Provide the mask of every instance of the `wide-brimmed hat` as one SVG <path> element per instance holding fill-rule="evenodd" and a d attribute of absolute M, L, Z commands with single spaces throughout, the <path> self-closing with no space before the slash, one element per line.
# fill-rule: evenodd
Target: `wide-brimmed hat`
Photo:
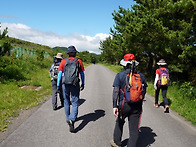
<path fill-rule="evenodd" d="M 133 54 L 128 53 L 130 54 L 125 54 L 124 57 L 125 58 L 121 60 L 120 63 L 122 66 L 126 66 L 128 63 L 131 64 L 132 64 L 134 61 L 136 66 L 140 63 L 135 60 L 135 55 Z"/>
<path fill-rule="evenodd" d="M 57 56 L 56 54 L 55 58 L 62 59 L 63 59 L 63 54 L 61 53 L 57 53 Z"/>
<path fill-rule="evenodd" d="M 69 46 L 66 53 L 69 54 L 70 53 L 74 53 L 78 52 L 75 47 L 76 46 Z"/>
<path fill-rule="evenodd" d="M 167 64 L 164 59 L 160 59 L 159 62 L 156 63 L 159 65 L 167 65 Z"/>

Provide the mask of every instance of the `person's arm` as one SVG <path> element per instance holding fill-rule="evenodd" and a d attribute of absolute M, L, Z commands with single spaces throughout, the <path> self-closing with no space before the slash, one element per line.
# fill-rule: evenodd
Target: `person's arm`
<path fill-rule="evenodd" d="M 85 83 L 85 75 L 83 71 L 81 73 L 80 71 L 81 82 L 82 80 L 82 85 L 86 84 Z"/>
<path fill-rule="evenodd" d="M 144 100 L 145 98 L 146 90 L 148 86 L 144 75 L 141 73 L 140 74 L 142 82 L 142 86 L 143 90 L 142 91 L 142 96 Z"/>
<path fill-rule="evenodd" d="M 113 90 L 113 113 L 115 117 L 119 117 L 117 116 L 119 115 L 117 102 L 118 102 L 119 90 L 120 90 L 119 87 L 114 87 Z"/>
<path fill-rule="evenodd" d="M 83 70 L 81 73 L 80 71 L 81 81 L 82 81 L 81 88 L 81 92 L 84 88 L 85 80 L 85 76 Z"/>
<path fill-rule="evenodd" d="M 61 84 L 62 72 L 63 71 L 59 71 L 57 81 L 57 86 L 58 88 Z"/>
<path fill-rule="evenodd" d="M 52 74 L 52 70 L 54 65 L 54 63 L 52 63 L 49 71 L 51 80 L 53 80 Z"/>
<path fill-rule="evenodd" d="M 156 74 L 154 82 L 154 86 L 155 90 L 157 90 L 157 86 L 156 86 L 159 79 L 159 74 Z"/>

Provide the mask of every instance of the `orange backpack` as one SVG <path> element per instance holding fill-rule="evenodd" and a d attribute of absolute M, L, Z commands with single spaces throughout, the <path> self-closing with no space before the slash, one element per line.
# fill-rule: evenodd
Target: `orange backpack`
<path fill-rule="evenodd" d="M 133 103 L 136 102 L 141 101 L 143 99 L 142 92 L 143 91 L 141 79 L 140 74 L 136 73 L 134 73 L 131 77 L 131 83 L 127 82 L 128 76 L 130 79 L 130 75 L 128 74 L 126 79 L 126 83 L 124 91 L 122 90 L 120 91 L 122 91 L 124 95 L 124 100 L 122 101 L 127 100 L 125 101 Z"/>

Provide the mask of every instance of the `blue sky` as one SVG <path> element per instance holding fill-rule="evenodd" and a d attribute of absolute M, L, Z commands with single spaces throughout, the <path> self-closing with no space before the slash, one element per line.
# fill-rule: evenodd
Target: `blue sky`
<path fill-rule="evenodd" d="M 99 42 L 109 36 L 110 29 L 114 24 L 112 14 L 115 10 L 117 11 L 119 6 L 120 6 L 126 9 L 131 9 L 131 5 L 134 4 L 133 0 L 68 0 L 13 0 L 4 0 L 0 2 L 1 7 L 0 12 L 0 20 L 2 28 L 8 27 L 8 32 L 9 36 L 41 44 L 47 45 L 52 47 L 57 46 L 64 46 L 75 45 L 78 50 L 81 51 L 87 50 L 91 52 L 100 53 L 99 46 Z"/>

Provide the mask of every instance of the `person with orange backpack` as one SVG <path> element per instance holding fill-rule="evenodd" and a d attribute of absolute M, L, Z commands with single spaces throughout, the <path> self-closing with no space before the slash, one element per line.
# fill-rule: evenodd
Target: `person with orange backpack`
<path fill-rule="evenodd" d="M 160 68 L 156 69 L 156 74 L 154 82 L 155 94 L 155 102 L 154 106 L 157 108 L 159 107 L 158 103 L 159 95 L 160 90 L 162 90 L 162 96 L 164 100 L 164 111 L 165 113 L 169 113 L 169 111 L 168 100 L 166 96 L 169 82 L 169 71 L 166 67 L 167 64 L 164 59 L 160 59 L 158 63 L 156 64 L 160 66 L 158 67 Z"/>
<path fill-rule="evenodd" d="M 119 147 L 122 145 L 121 141 L 123 132 L 123 128 L 125 121 L 126 118 L 128 118 L 129 132 L 129 138 L 127 146 L 130 147 L 134 147 L 136 146 L 139 134 L 140 121 L 141 117 L 143 100 L 145 96 L 146 92 L 147 83 L 146 82 L 144 75 L 136 70 L 136 66 L 140 63 L 136 61 L 135 62 L 135 58 L 134 54 L 124 54 L 124 59 L 121 60 L 120 63 L 124 68 L 124 70 L 118 73 L 115 78 L 114 80 L 113 87 L 113 113 L 116 118 L 115 128 L 114 129 L 113 136 L 113 140 L 110 141 L 110 145 L 113 147 Z"/>

